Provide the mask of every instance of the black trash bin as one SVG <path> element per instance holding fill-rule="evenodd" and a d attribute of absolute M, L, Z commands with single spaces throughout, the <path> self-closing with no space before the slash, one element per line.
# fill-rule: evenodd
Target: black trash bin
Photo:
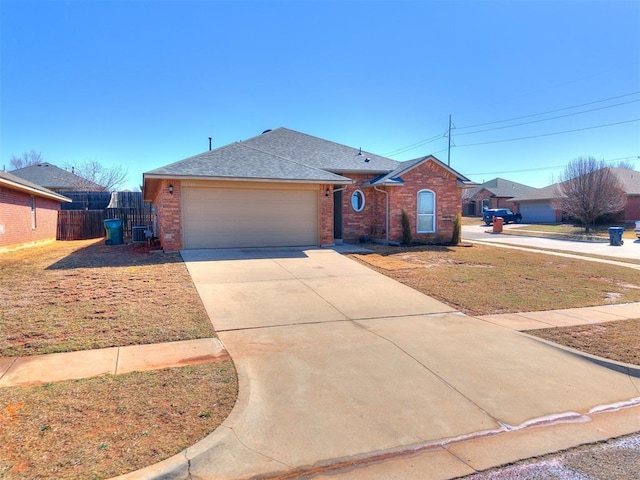
<path fill-rule="evenodd" d="M 104 224 L 106 231 L 106 238 L 105 245 L 119 245 L 123 244 L 123 223 L 121 219 L 104 219 Z"/>
<path fill-rule="evenodd" d="M 608 231 L 609 231 L 610 246 L 622 246 L 624 242 L 623 242 L 622 238 L 624 231 L 624 227 L 609 227 Z"/>

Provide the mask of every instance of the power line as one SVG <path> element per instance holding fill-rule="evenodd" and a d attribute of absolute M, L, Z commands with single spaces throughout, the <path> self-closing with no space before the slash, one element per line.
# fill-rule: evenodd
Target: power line
<path fill-rule="evenodd" d="M 457 147 L 465 147 L 483 145 L 509 142 L 542 137 L 558 135 L 568 133 L 572 133 L 582 131 L 589 130 L 630 123 L 640 121 L 640 118 L 606 124 L 563 131 L 546 133 L 544 134 L 530 136 L 499 140 L 483 142 L 468 144 L 457 145 Z"/>
<path fill-rule="evenodd" d="M 494 121 L 460 127 L 455 127 L 457 130 L 497 124 L 517 120 L 563 111 L 608 101 L 640 94 L 640 91 L 635 91 L 630 93 L 570 106 L 558 109 L 501 120 Z M 394 156 L 433 142 L 447 136 L 446 130 L 444 133 L 397 149 L 383 154 L 386 156 Z M 481 131 L 461 133 L 457 135 L 464 135 L 505 128 L 509 128 L 510 126 L 506 126 Z M 527 123 L 536 123 L 559 118 L 563 116 L 558 116 Z M 568 116 L 591 112 L 599 109 L 594 109 L 567 115 Z M 600 109 L 608 108 L 625 104 L 625 102 L 616 105 L 601 107 Z M 499 143 L 505 141 L 498 141 L 496 142 L 485 142 L 488 143 Z M 526 125 L 526 123 L 511 126 L 516 126 Z M 632 103 L 639 100 L 634 100 L 626 103 Z M 523 137 L 523 139 L 528 138 L 536 138 L 534 137 Z M 552 135 L 554 134 L 546 134 L 540 136 Z M 563 131 L 556 134 L 564 133 Z M 515 141 L 513 140 L 504 140 L 507 141 Z M 588 127 L 591 128 L 598 128 L 596 127 Z M 464 146 L 471 146 L 469 145 L 461 145 Z"/>
<path fill-rule="evenodd" d="M 543 119 L 520 123 L 512 125 L 509 125 L 481 130 L 473 131 L 471 132 L 459 133 L 458 136 L 468 135 L 487 132 L 497 130 L 516 127 L 526 125 L 543 122 L 556 119 L 592 112 L 623 105 L 640 102 L 640 99 L 620 103 L 577 112 L 547 118 Z"/>
<path fill-rule="evenodd" d="M 479 173 L 469 173 L 465 175 L 471 176 L 486 175 L 508 174 L 515 173 L 520 173 L 536 171 L 548 170 L 552 170 L 566 167 L 566 163 L 565 165 L 550 166 L 516 170 L 506 171 L 483 172 Z M 604 160 L 604 162 L 608 163 L 632 159 L 640 159 L 640 154 L 635 156 L 619 157 L 619 158 Z"/>
<path fill-rule="evenodd" d="M 637 91 L 625 94 L 608 98 L 585 103 L 577 105 L 570 106 L 548 111 L 532 114 L 501 120 L 459 127 L 457 128 L 460 129 L 473 128 L 483 126 L 490 125 L 528 118 L 572 109 L 595 104 L 639 94 L 640 91 Z"/>
<path fill-rule="evenodd" d="M 403 147 L 397 149 L 383 154 L 384 156 L 395 155 L 411 150 L 419 146 L 425 145 L 433 142 L 441 138 L 447 137 L 445 131 L 444 133 L 416 143 Z"/>

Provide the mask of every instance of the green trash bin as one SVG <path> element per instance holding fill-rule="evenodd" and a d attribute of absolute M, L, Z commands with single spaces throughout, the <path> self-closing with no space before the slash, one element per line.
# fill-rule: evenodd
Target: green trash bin
<path fill-rule="evenodd" d="M 106 238 L 105 245 L 119 245 L 123 244 L 123 223 L 121 219 L 104 219 L 104 224 L 106 232 Z"/>
<path fill-rule="evenodd" d="M 608 231 L 609 231 L 610 246 L 622 246 L 624 242 L 623 242 L 622 238 L 624 231 L 624 227 L 620 227 L 614 226 L 616 227 L 609 227 Z"/>

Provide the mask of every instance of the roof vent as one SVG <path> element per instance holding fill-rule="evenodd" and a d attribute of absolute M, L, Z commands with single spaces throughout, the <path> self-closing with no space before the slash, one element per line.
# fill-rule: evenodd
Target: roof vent
<path fill-rule="evenodd" d="M 370 162 L 370 158 L 366 157 L 364 161 L 366 162 L 364 163 L 369 163 Z"/>
<path fill-rule="evenodd" d="M 354 154 L 357 156 L 361 156 L 363 155 L 361 147 L 360 146 L 358 153 Z"/>
<path fill-rule="evenodd" d="M 262 134 L 264 134 L 268 133 L 272 131 L 272 129 L 268 129 L 262 132 Z"/>

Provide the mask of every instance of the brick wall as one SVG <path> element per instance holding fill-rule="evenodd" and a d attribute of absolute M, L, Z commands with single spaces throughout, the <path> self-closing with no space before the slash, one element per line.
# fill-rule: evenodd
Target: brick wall
<path fill-rule="evenodd" d="M 503 208 L 508 208 L 515 212 L 517 212 L 518 205 L 510 200 L 509 198 L 503 197 L 494 197 L 492 193 L 485 189 L 481 189 L 471 200 L 475 200 L 475 215 L 482 216 L 483 212 L 482 207 L 482 200 L 488 200 L 488 209 Z"/>
<path fill-rule="evenodd" d="M 161 245 L 165 251 L 176 251 L 182 248 L 181 196 L 181 182 L 178 180 L 162 180 L 154 198 L 152 202 L 157 209 L 158 221 L 158 230 L 157 234 Z M 169 194 L 169 184 L 173 185 L 173 194 Z"/>
<path fill-rule="evenodd" d="M 457 178 L 433 162 L 427 162 L 402 175 L 404 186 L 378 187 L 389 194 L 389 241 L 402 241 L 402 231 L 401 218 L 403 209 L 409 216 L 413 239 L 418 241 L 438 243 L 450 241 L 453 234 L 453 222 L 455 215 L 461 211 L 461 191 L 457 185 Z M 354 242 L 365 236 L 381 240 L 386 239 L 386 193 L 370 187 L 364 189 L 363 184 L 372 179 L 374 175 L 352 174 L 344 174 L 355 181 L 344 190 L 342 210 L 343 214 L 343 239 L 348 242 Z M 417 218 L 417 192 L 425 189 L 436 192 L 436 232 L 428 234 L 418 234 L 416 226 Z M 351 197 L 356 190 L 361 190 L 365 198 L 365 206 L 361 212 L 356 212 L 351 206 Z"/>
<path fill-rule="evenodd" d="M 362 237 L 366 236 L 376 239 L 384 239 L 386 234 L 385 227 L 385 202 L 384 193 L 377 191 L 373 187 L 364 188 L 363 184 L 375 177 L 374 175 L 352 174 L 345 174 L 356 183 L 347 186 L 342 195 L 343 200 L 342 207 L 343 229 L 343 239 L 348 242 L 356 242 Z M 357 190 L 361 191 L 364 197 L 364 207 L 361 212 L 356 212 L 352 206 L 352 195 Z"/>
<path fill-rule="evenodd" d="M 321 185 L 318 193 L 319 195 L 320 231 L 320 246 L 329 246 L 334 244 L 333 217 L 334 210 L 333 193 L 333 187 L 329 185 Z M 329 194 L 327 197 L 326 192 L 329 188 Z"/>
<path fill-rule="evenodd" d="M 624 220 L 627 223 L 631 223 L 640 220 L 640 195 L 638 196 L 627 196 L 627 203 L 626 201 Z"/>
<path fill-rule="evenodd" d="M 452 240 L 455 215 L 461 212 L 461 191 L 457 184 L 457 179 L 454 175 L 443 169 L 433 162 L 427 161 L 402 176 L 403 186 L 389 187 L 390 215 L 389 240 L 394 241 L 402 241 L 402 235 L 401 217 L 403 209 L 409 217 L 413 240 L 430 243 L 445 243 Z M 417 233 L 417 195 L 420 190 L 430 190 L 435 192 L 436 220 L 436 231 L 432 233 Z"/>
<path fill-rule="evenodd" d="M 35 196 L 35 227 L 33 229 L 31 207 L 31 194 L 4 187 L 0 187 L 0 247 L 12 247 L 35 242 L 56 240 L 58 210 L 60 210 L 60 202 L 42 197 Z"/>

